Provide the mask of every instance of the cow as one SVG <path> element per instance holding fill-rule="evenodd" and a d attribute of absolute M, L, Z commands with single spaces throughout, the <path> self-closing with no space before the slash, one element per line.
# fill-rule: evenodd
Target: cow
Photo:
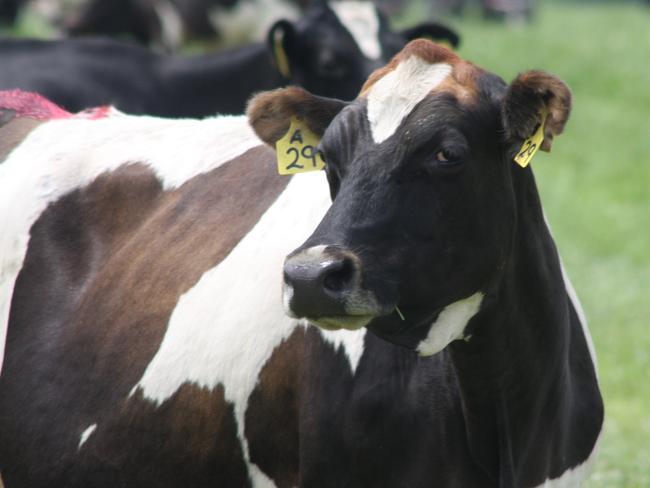
<path fill-rule="evenodd" d="M 545 225 L 530 169 L 516 167 L 509 157 L 533 128 L 541 99 L 549 106 L 544 149 L 561 129 L 568 114 L 568 90 L 558 79 L 536 71 L 522 74 L 511 85 L 427 41 L 414 41 L 369 80 L 358 99 L 349 103 L 314 96 L 295 87 L 260 95 L 250 104 L 249 119 L 221 116 L 198 121 L 136 117 L 105 109 L 72 116 L 44 101 L 8 100 L 0 141 L 14 140 L 0 157 L 0 324 L 8 332 L 0 385 L 0 472 L 7 488 L 61 486 L 393 487 L 578 486 L 593 458 L 603 416 L 587 325 Z M 272 144 L 290 127 L 284 117 L 299 116 L 321 140 L 327 170 L 291 177 L 277 175 L 275 153 L 261 141 Z M 308 273 L 329 291 L 303 289 Z M 398 171 L 399 155 L 413 154 L 408 173 Z M 320 263 L 328 276 L 315 273 L 312 262 L 325 254 L 332 259 Z M 398 179 L 400 194 L 380 185 L 392 184 L 382 166 Z M 319 328 L 284 313 L 281 296 L 290 314 L 308 316 Z M 391 203 L 416 207 L 397 217 Z M 449 245 L 431 259 L 421 253 L 438 250 L 438 239 Z M 384 316 L 369 318 L 369 305 L 383 308 Z M 356 315 L 338 310 L 337 295 Z M 350 229 L 369 240 L 352 243 Z M 409 251 L 414 261 L 405 264 L 398 254 Z M 393 287 L 402 293 L 414 286 L 394 304 Z M 510 318 L 501 323 L 489 319 L 502 313 Z M 491 287 L 464 290 L 478 281 Z M 380 270 L 367 262 L 382 259 Z M 494 279 L 481 280 L 496 267 Z M 514 274 L 529 281 L 512 283 Z M 403 275 L 390 275 L 398 265 Z"/>
<path fill-rule="evenodd" d="M 249 42 L 261 41 L 268 30 L 275 21 L 285 18 L 295 20 L 307 9 L 309 1 L 296 2 L 281 0 L 115 0 L 108 2 L 101 0 L 88 0 L 74 12 L 59 20 L 67 34 L 72 36 L 89 35 L 129 36 L 143 43 L 171 51 L 178 50 L 185 41 L 212 41 L 218 40 L 225 45 L 234 45 Z"/>
<path fill-rule="evenodd" d="M 86 38 L 48 41 L 38 40 L 6 39 L 0 42 L 0 89 L 20 89 L 37 92 L 72 112 L 107 104 L 132 114 L 144 114 L 168 117 L 201 117 L 218 113 L 229 114 L 243 113 L 247 99 L 255 92 L 280 87 L 290 83 L 297 84 L 322 95 L 352 100 L 372 70 L 382 65 L 413 36 L 429 35 L 458 42 L 454 32 L 436 24 L 427 23 L 399 32 L 390 31 L 386 20 L 370 2 L 333 2 L 314 5 L 299 22 L 279 21 L 270 29 L 268 43 L 259 43 L 212 54 L 188 57 L 162 55 L 130 43 L 100 38 Z"/>
<path fill-rule="evenodd" d="M 0 0 L 0 26 L 4 25 L 9 26 L 14 24 L 18 15 L 19 10 L 21 2 L 20 0 Z"/>
<path fill-rule="evenodd" d="M 170 51 L 175 51 L 187 40 L 217 42 L 223 46 L 230 46 L 262 40 L 274 22 L 283 18 L 295 20 L 312 5 L 324 0 L 115 0 L 108 2 L 101 0 L 87 0 L 73 12 L 63 16 L 56 23 L 62 24 L 66 35 L 91 35 L 128 36 L 144 43 Z M 388 5 L 382 1 L 381 10 L 395 13 L 395 1 Z"/>
<path fill-rule="evenodd" d="M 435 416 L 417 422 L 417 436 L 390 459 L 398 463 L 424 451 L 429 475 L 402 486 L 461 486 L 533 487 L 579 486 L 600 436 L 604 413 L 595 366 L 595 355 L 583 313 L 552 240 L 528 162 L 538 147 L 549 152 L 554 137 L 562 132 L 571 108 L 571 92 L 559 78 L 541 71 L 522 72 L 511 84 L 431 42 L 420 40 L 409 43 L 388 65 L 372 74 L 353 103 L 318 97 L 295 87 L 263 94 L 252 101 L 248 113 L 257 134 L 272 147 L 289 128 L 292 117 L 318 136 L 333 203 L 310 237 L 287 256 L 283 270 L 283 303 L 289 315 L 330 330 L 365 328 L 388 341 L 431 358 L 425 375 L 412 367 L 400 371 L 420 393 L 418 400 L 429 405 Z M 400 394 L 393 395 L 395 403 L 409 402 Z"/>

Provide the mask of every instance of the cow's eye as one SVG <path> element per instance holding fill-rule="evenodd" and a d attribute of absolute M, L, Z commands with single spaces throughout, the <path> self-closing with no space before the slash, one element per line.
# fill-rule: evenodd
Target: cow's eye
<path fill-rule="evenodd" d="M 446 150 L 439 150 L 435 155 L 435 160 L 443 165 L 449 165 L 458 163 L 460 160 L 460 156 L 452 151 Z"/>

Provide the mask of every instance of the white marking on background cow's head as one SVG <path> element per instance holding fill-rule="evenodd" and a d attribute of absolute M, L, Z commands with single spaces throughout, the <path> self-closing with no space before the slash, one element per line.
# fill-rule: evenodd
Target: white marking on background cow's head
<path fill-rule="evenodd" d="M 381 57 L 382 51 L 379 39 L 379 20 L 376 8 L 372 2 L 364 1 L 338 1 L 330 3 L 331 8 L 338 18 L 341 23 L 350 33 L 365 57 L 372 60 L 376 60 Z"/>

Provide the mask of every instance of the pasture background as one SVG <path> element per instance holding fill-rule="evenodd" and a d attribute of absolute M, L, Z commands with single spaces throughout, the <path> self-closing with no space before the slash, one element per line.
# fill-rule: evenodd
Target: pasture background
<path fill-rule="evenodd" d="M 564 262 L 586 311 L 598 356 L 601 388 L 605 398 L 606 422 L 599 455 L 588 488 L 650 488 L 650 5 L 622 1 L 608 2 L 565 2 L 557 1 L 537 2 L 536 14 L 531 23 L 511 25 L 483 21 L 478 12 L 467 11 L 464 16 L 446 18 L 462 35 L 461 55 L 511 81 L 518 72 L 532 68 L 540 68 L 558 75 L 572 88 L 574 109 L 564 134 L 556 139 L 551 153 L 538 153 L 532 162 L 546 212 Z M 414 3 L 401 21 L 409 22 L 424 12 L 424 3 Z"/>
<path fill-rule="evenodd" d="M 509 80 L 524 69 L 541 68 L 558 75 L 568 83 L 574 94 L 574 107 L 565 134 L 557 138 L 551 154 L 538 153 L 533 162 L 545 209 L 567 268 L 585 308 L 598 354 L 601 386 L 606 404 L 606 425 L 598 459 L 588 488 L 650 487 L 650 293 L 650 6 L 639 2 L 571 2 L 557 0 L 538 3 L 532 23 L 511 25 L 483 21 L 476 8 L 465 12 L 464 16 L 446 18 L 463 36 L 460 54 Z M 430 9 L 424 0 L 415 0 L 396 23 L 404 25 L 425 19 Z M 14 34 L 47 37 L 48 29 L 37 19 L 25 15 Z"/>

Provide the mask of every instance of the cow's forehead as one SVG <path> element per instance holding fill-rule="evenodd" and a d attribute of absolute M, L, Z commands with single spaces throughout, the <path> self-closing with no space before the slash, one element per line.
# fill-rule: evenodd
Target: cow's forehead
<path fill-rule="evenodd" d="M 389 64 L 373 73 L 365 84 L 359 98 L 367 100 L 367 113 L 373 139 L 376 143 L 380 143 L 392 135 L 412 110 L 426 97 L 440 93 L 449 93 L 460 103 L 469 105 L 475 101 L 477 96 L 477 83 L 481 70 L 458 56 L 453 51 L 425 40 L 419 40 L 411 43 L 395 57 Z"/>

